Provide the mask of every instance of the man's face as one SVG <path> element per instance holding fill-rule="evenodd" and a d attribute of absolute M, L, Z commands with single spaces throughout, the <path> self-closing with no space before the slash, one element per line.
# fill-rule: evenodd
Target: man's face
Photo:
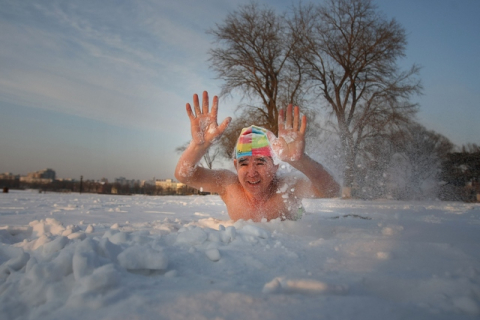
<path fill-rule="evenodd" d="M 238 177 L 241 184 L 249 193 L 257 194 L 267 192 L 270 185 L 275 177 L 278 166 L 274 164 L 271 157 L 255 156 L 246 156 L 239 159 L 235 159 L 234 163 L 237 170 Z"/>

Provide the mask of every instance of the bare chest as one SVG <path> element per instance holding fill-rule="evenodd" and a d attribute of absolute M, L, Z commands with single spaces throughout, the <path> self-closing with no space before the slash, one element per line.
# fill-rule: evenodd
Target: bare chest
<path fill-rule="evenodd" d="M 290 193 L 276 193 L 264 201 L 255 201 L 250 199 L 240 190 L 231 189 L 222 198 L 226 204 L 229 215 L 232 220 L 237 220 L 241 219 L 246 220 L 250 219 L 259 223 L 263 219 L 270 220 L 279 218 L 283 220 L 290 219 L 294 219 L 302 202 Z"/>

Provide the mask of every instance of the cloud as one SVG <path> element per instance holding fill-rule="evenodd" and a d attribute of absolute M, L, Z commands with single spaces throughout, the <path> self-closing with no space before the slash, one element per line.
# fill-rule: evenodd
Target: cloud
<path fill-rule="evenodd" d="M 181 118 L 181 125 L 185 123 L 183 106 L 192 93 L 213 85 L 206 63 L 209 41 L 203 29 L 191 29 L 191 24 L 185 23 L 179 18 L 180 12 L 187 10 L 190 16 L 195 13 L 194 9 L 160 2 L 131 2 L 121 3 L 86 1 L 82 3 L 47 1 L 39 3 L 24 3 L 22 8 L 18 3 L 11 2 L 4 7 L 13 17 L 0 22 L 2 29 L 9 32 L 1 32 L 0 61 L 5 67 L 0 76 L 0 100 L 10 103 L 36 107 L 79 116 L 123 126 L 172 129 L 179 125 L 176 119 Z"/>

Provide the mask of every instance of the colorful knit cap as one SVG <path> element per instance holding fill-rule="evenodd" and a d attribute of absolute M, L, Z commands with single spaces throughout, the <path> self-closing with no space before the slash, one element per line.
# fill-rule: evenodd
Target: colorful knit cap
<path fill-rule="evenodd" d="M 242 157 L 249 156 L 272 156 L 270 144 L 267 134 L 268 130 L 257 126 L 252 126 L 245 128 L 243 128 L 238 139 L 235 151 L 235 157 L 238 159 Z"/>

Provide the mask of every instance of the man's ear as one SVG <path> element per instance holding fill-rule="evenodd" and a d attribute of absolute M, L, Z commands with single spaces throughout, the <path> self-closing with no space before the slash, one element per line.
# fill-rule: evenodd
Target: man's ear
<path fill-rule="evenodd" d="M 233 159 L 233 163 L 235 168 L 237 168 L 237 159 L 235 159 L 237 158 Z"/>

